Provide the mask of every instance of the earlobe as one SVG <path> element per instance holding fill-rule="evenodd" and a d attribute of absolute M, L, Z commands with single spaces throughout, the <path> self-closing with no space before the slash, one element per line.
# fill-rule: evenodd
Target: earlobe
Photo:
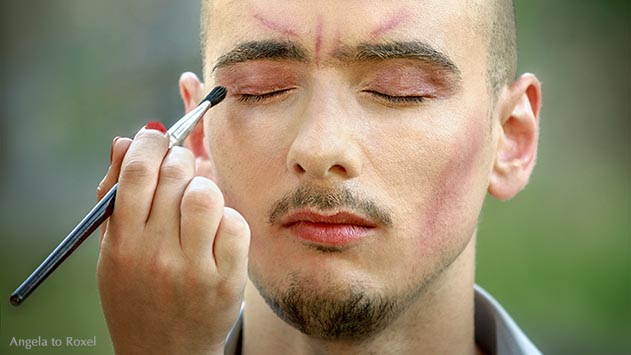
<path fill-rule="evenodd" d="M 498 104 L 501 127 L 495 161 L 490 177 L 488 190 L 490 194 L 501 200 L 511 199 L 526 186 L 535 164 L 538 141 L 539 114 L 541 103 L 541 87 L 537 78 L 531 74 L 525 74 L 520 77 L 500 96 Z"/>

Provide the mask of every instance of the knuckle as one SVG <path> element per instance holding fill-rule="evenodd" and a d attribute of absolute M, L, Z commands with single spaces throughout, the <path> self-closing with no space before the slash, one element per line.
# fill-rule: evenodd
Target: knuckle
<path fill-rule="evenodd" d="M 213 287 L 212 276 L 205 269 L 197 268 L 191 268 L 183 274 L 184 278 L 184 284 L 186 288 L 191 289 L 207 289 Z"/>
<path fill-rule="evenodd" d="M 235 210 L 226 206 L 224 209 L 224 217 L 221 222 L 223 231 L 228 234 L 232 236 L 250 236 L 250 231 L 249 226 L 243 216 Z"/>
<path fill-rule="evenodd" d="M 126 162 L 122 168 L 121 173 L 121 180 L 127 180 L 142 179 L 148 177 L 152 175 L 152 170 L 150 164 L 146 161 L 138 159 L 133 159 Z"/>
<path fill-rule="evenodd" d="M 179 181 L 188 178 L 190 174 L 188 169 L 183 165 L 175 162 L 170 161 L 165 163 L 161 166 L 160 173 L 160 178 L 162 179 Z"/>
<path fill-rule="evenodd" d="M 157 279 L 164 281 L 172 280 L 181 274 L 181 264 L 174 258 L 170 256 L 159 253 L 152 258 L 149 267 L 151 274 L 155 275 Z"/>
<path fill-rule="evenodd" d="M 223 207 L 224 201 L 223 195 L 217 186 L 211 180 L 199 177 L 195 177 L 190 183 L 182 199 L 182 206 L 183 210 L 200 212 L 215 211 Z"/>
<path fill-rule="evenodd" d="M 191 152 L 181 147 L 174 147 L 172 151 L 167 156 L 160 169 L 160 174 L 161 178 L 172 180 L 181 180 L 190 178 L 193 174 L 193 157 Z"/>

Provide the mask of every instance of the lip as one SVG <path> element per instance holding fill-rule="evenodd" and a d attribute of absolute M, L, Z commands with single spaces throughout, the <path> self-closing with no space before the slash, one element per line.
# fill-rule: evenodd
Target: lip
<path fill-rule="evenodd" d="M 327 215 L 311 211 L 298 211 L 288 215 L 280 220 L 282 227 L 287 228 L 291 234 L 307 242 L 336 247 L 340 247 L 359 242 L 368 236 L 377 224 L 368 219 L 350 212 L 342 211 Z"/>

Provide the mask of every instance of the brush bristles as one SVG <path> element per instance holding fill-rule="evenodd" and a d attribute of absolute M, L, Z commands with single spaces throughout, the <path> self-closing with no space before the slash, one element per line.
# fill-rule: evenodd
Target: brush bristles
<path fill-rule="evenodd" d="M 227 93 L 226 87 L 218 86 L 214 88 L 211 91 L 201 102 L 209 101 L 212 107 L 213 106 L 214 106 L 222 101 L 225 97 Z"/>

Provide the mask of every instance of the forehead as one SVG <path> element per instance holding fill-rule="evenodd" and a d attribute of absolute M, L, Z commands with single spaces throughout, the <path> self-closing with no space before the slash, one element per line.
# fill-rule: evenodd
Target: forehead
<path fill-rule="evenodd" d="M 427 44 L 451 57 L 461 67 L 466 67 L 471 58 L 483 59 L 486 46 L 483 35 L 484 29 L 478 5 L 474 5 L 475 1 L 465 0 L 363 1 L 305 1 L 219 0 L 212 2 L 208 16 L 203 19 L 206 30 L 204 47 L 206 60 L 211 68 L 217 59 L 240 42 L 272 39 L 289 40 L 299 43 L 312 54 L 323 58 L 338 51 L 340 47 L 362 43 L 379 43 L 391 41 L 419 41 Z"/>

